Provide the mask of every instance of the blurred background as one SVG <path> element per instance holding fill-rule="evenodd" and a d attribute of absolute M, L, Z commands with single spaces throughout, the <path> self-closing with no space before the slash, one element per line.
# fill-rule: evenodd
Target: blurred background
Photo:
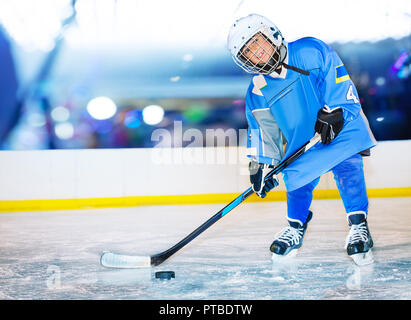
<path fill-rule="evenodd" d="M 0 148 L 4 150 L 65 149 L 72 148 L 135 148 L 155 146 L 158 142 L 151 139 L 152 131 L 161 127 L 173 132 L 175 121 L 181 121 L 184 129 L 246 129 L 247 125 L 244 113 L 244 98 L 251 77 L 234 64 L 226 48 L 226 39 L 229 28 L 235 19 L 253 13 L 265 15 L 279 27 L 288 43 L 305 36 L 313 36 L 326 42 L 338 52 L 357 87 L 363 108 L 377 140 L 411 139 L 411 0 L 338 1 L 314 0 L 309 1 L 239 0 L 76 0 L 1 0 L 0 6 Z M 190 140 L 185 145 L 196 146 Z"/>

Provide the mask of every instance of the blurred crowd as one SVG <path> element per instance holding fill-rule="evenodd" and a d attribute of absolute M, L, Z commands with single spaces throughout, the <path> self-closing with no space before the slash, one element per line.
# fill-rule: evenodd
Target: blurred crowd
<path fill-rule="evenodd" d="M 167 97 L 157 98 L 111 99 L 107 97 L 94 98 L 85 85 L 76 86 L 62 101 L 60 94 L 54 90 L 52 77 L 37 81 L 35 90 L 31 90 L 29 95 L 16 90 L 15 79 L 2 79 L 3 96 L 15 90 L 16 100 L 12 108 L 2 110 L 2 134 L 1 149 L 48 149 L 71 148 L 146 148 L 156 146 L 159 142 L 153 140 L 152 135 L 155 129 L 165 129 L 173 135 L 176 122 L 181 124 L 183 132 L 190 129 L 197 129 L 205 135 L 206 129 L 220 129 L 219 134 L 225 136 L 230 129 L 238 130 L 248 128 L 244 112 L 244 97 L 251 76 L 236 67 L 227 53 L 202 59 L 185 56 L 185 73 L 171 77 L 160 73 L 156 76 L 166 78 L 162 89 L 171 87 L 184 79 L 190 81 L 198 80 L 205 85 L 208 79 L 224 79 L 238 83 L 235 92 L 221 97 L 212 97 L 209 93 L 201 98 L 201 92 L 195 97 Z M 376 42 L 344 43 L 334 43 L 330 44 L 340 55 L 357 88 L 363 109 L 370 122 L 370 126 L 377 140 L 411 139 L 411 36 L 395 40 L 391 38 Z M 206 145 L 189 139 L 182 142 L 182 146 L 201 146 Z M 237 144 L 245 144 L 237 135 Z M 170 146 L 176 145 L 172 140 Z M 7 128 L 11 129 L 5 134 Z"/>

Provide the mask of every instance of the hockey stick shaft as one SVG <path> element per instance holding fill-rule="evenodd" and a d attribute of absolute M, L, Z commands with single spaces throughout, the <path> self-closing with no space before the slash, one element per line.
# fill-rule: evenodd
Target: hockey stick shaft
<path fill-rule="evenodd" d="M 255 192 L 250 187 L 249 188 L 209 219 L 179 242 L 172 247 L 160 253 L 151 256 L 150 258 L 152 266 L 156 266 L 162 263 L 172 255 L 182 248 L 220 219 L 239 205 Z M 272 171 L 268 173 L 264 180 L 266 180 L 279 173 L 322 139 L 320 135 L 316 133 L 313 138 L 297 150 L 273 169 Z"/>

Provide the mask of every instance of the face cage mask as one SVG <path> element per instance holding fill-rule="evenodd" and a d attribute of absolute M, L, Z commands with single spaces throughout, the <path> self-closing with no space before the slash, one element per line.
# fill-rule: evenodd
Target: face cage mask
<path fill-rule="evenodd" d="M 256 73 L 265 75 L 270 74 L 280 66 L 282 62 L 281 59 L 281 55 L 280 51 L 281 47 L 275 46 L 272 42 L 266 35 L 261 32 L 257 32 L 239 51 L 236 57 L 236 63 L 246 71 L 250 73 Z M 258 47 L 257 51 L 261 50 L 266 54 L 270 54 L 255 38 L 256 35 L 260 35 L 270 46 L 272 52 L 269 59 L 265 63 L 259 58 L 258 58 L 250 47 L 254 45 Z M 254 64 L 244 53 L 248 48 L 250 56 L 254 55 L 261 63 Z"/>

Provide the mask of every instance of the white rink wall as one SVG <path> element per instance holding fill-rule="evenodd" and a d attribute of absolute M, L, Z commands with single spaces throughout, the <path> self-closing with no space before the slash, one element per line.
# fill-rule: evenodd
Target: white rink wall
<path fill-rule="evenodd" d="M 0 200 L 37 200 L 145 196 L 232 193 L 243 192 L 249 185 L 246 152 L 245 147 L 233 148 L 209 148 L 157 149 L 99 149 L 65 150 L 15 151 L 0 151 Z M 411 140 L 380 142 L 372 151 L 372 157 L 365 158 L 365 171 L 368 189 L 381 188 L 398 188 L 411 186 Z M 318 189 L 336 189 L 332 174 L 328 173 L 322 177 Z M 280 183 L 279 191 L 284 191 L 284 184 Z"/>

